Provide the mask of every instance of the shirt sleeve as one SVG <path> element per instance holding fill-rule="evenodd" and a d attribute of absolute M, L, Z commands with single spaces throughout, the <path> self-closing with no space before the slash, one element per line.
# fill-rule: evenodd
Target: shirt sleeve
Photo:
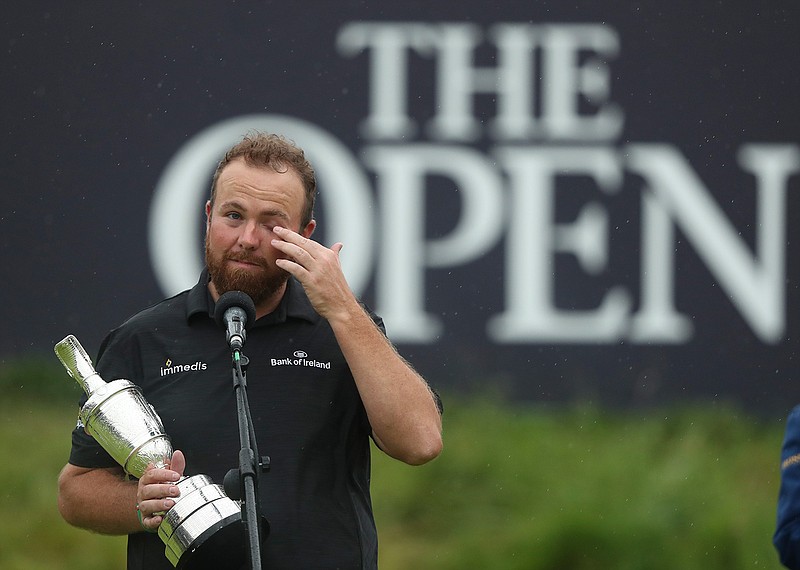
<path fill-rule="evenodd" d="M 790 413 L 787 419 L 785 435 L 781 452 L 781 481 L 778 501 L 776 530 L 772 540 L 778 552 L 782 564 L 791 570 L 800 570 L 800 406 L 796 406 Z"/>

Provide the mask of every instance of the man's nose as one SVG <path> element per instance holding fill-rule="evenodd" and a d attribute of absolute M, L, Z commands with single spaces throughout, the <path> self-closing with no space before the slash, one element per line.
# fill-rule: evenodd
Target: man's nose
<path fill-rule="evenodd" d="M 239 244 L 246 249 L 255 249 L 259 246 L 261 239 L 259 224 L 253 221 L 250 221 L 243 225 L 242 229 L 239 235 Z"/>

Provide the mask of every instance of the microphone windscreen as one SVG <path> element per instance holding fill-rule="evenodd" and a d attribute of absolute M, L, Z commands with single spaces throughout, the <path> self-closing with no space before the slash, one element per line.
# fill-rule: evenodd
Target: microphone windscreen
<path fill-rule="evenodd" d="M 225 328 L 224 316 L 226 311 L 233 307 L 239 307 L 245 312 L 247 319 L 244 327 L 247 328 L 255 321 L 256 312 L 254 303 L 250 296 L 241 291 L 229 291 L 220 296 L 216 304 L 214 314 L 214 318 L 219 327 Z"/>

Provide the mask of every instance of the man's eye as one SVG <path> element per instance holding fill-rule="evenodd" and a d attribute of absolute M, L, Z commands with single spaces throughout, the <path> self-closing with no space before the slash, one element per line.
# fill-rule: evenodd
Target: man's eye
<path fill-rule="evenodd" d="M 242 219 L 241 215 L 237 212 L 230 212 L 225 216 L 227 217 L 234 220 L 238 220 Z"/>

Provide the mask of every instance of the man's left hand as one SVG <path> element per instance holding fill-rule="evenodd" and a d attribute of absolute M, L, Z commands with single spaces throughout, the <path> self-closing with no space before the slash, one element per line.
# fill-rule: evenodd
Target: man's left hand
<path fill-rule="evenodd" d="M 276 265 L 294 276 L 303 286 L 314 308 L 320 315 L 329 320 L 337 316 L 337 312 L 345 310 L 349 303 L 357 302 L 347 283 L 341 267 L 339 256 L 343 244 L 337 242 L 330 248 L 288 229 L 278 226 L 273 229 L 278 238 L 272 240 L 272 245 L 285 254 L 288 258 L 276 260 Z"/>

